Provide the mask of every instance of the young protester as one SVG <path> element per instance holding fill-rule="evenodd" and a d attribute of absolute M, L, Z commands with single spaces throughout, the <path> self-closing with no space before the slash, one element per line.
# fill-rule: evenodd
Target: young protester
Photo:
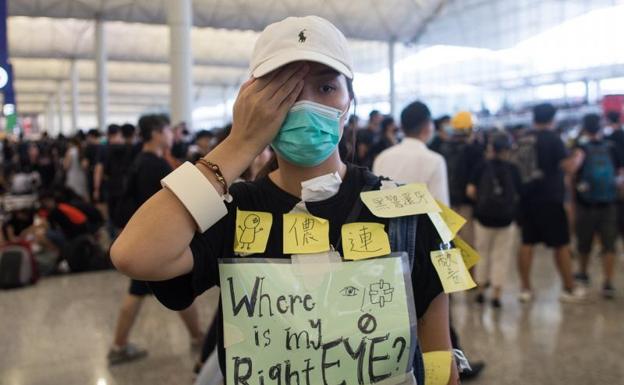
<path fill-rule="evenodd" d="M 165 186 L 139 208 L 112 247 L 111 254 L 117 268 L 133 278 L 150 281 L 150 287 L 162 303 L 173 309 L 185 309 L 199 295 L 229 275 L 218 271 L 233 269 L 238 272 L 223 283 L 222 297 L 234 300 L 234 279 L 238 283 L 248 259 L 236 260 L 235 242 L 253 243 L 253 235 L 266 228 L 268 237 L 262 251 L 255 252 L 254 257 L 275 259 L 252 265 L 254 271 L 273 270 L 293 254 L 284 236 L 295 229 L 296 242 L 315 241 L 304 236 L 314 224 L 327 223 L 327 240 L 339 254 L 348 251 L 340 235 L 343 223 L 377 223 L 388 227 L 396 251 L 411 250 L 412 270 L 397 280 L 412 287 L 416 323 L 400 331 L 410 340 L 410 353 L 402 358 L 413 358 L 419 384 L 424 380 L 420 351 L 450 351 L 448 300 L 430 257 L 430 251 L 439 250 L 440 240 L 428 216 L 411 216 L 393 220 L 375 217 L 359 198 L 362 190 L 379 189 L 382 181 L 364 169 L 345 164 L 339 157 L 338 145 L 349 107 L 354 98 L 352 87 L 353 67 L 346 39 L 338 29 L 321 17 L 309 16 L 301 18 L 289 18 L 267 27 L 257 41 L 250 66 L 251 78 L 242 85 L 234 107 L 232 128 L 228 137 L 194 166 L 187 162 L 163 180 Z M 372 332 L 377 326 L 369 314 L 358 324 L 335 325 L 330 342 L 322 335 L 323 344 L 315 342 L 317 358 L 323 356 L 323 365 L 309 367 L 310 361 L 294 363 L 294 357 L 301 357 L 299 341 L 294 349 L 288 343 L 274 359 L 281 362 L 264 371 L 251 365 L 267 358 L 266 353 L 245 357 L 228 357 L 230 350 L 271 344 L 265 331 L 241 339 L 241 329 L 223 320 L 235 313 L 258 320 L 257 309 L 243 299 L 238 308 L 225 299 L 218 314 L 220 370 L 225 377 L 233 376 L 235 380 L 294 377 L 308 383 L 321 383 L 321 377 L 334 372 L 341 361 L 329 356 L 328 349 L 348 349 L 355 370 L 342 373 L 354 381 L 365 375 L 370 382 L 398 374 L 402 383 L 415 384 L 411 364 L 397 370 L 397 362 L 370 349 L 369 342 L 381 343 L 390 330 L 378 330 L 379 335 L 349 341 L 333 335 L 339 332 L 348 336 Z M 302 271 L 302 279 L 281 289 L 294 303 L 285 310 L 285 296 L 277 297 L 277 308 L 266 308 L 262 311 L 288 312 L 288 318 L 271 318 L 270 322 L 290 333 L 291 321 L 309 324 L 305 318 L 294 317 L 295 312 L 311 312 L 318 306 L 328 309 L 319 313 L 326 317 L 340 317 L 340 311 L 332 306 L 359 294 L 357 288 L 348 285 L 317 300 L 291 294 L 303 285 L 314 285 L 306 273 L 314 275 L 312 267 Z M 231 185 L 270 143 L 275 150 L 278 168 L 259 181 Z M 379 308 L 388 303 L 377 297 L 382 293 L 390 301 L 389 292 L 380 293 L 376 287 L 392 290 L 383 281 L 372 287 L 374 294 L 369 301 Z M 293 209 L 306 216 L 297 227 L 284 227 Z M 323 269 L 335 267 L 348 269 L 358 264 L 325 262 L 314 266 Z M 364 354 L 365 348 L 372 371 L 352 358 Z M 293 272 L 264 282 L 268 286 L 281 279 L 294 280 Z M 458 384 L 457 367 L 451 363 L 450 384 Z M 329 243 L 323 254 L 304 258 L 334 258 Z M 256 215 L 237 222 L 237 212 L 251 211 Z M 260 228 L 257 213 L 273 218 L 271 227 L 266 221 Z M 262 296 L 258 305 L 271 306 L 270 298 Z M 410 230 L 399 223 L 409 223 Z M 237 237 L 238 230 L 247 235 Z"/>

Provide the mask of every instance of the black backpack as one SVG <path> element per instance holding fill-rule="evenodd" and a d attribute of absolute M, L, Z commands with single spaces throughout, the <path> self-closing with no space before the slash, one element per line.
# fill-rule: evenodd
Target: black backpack
<path fill-rule="evenodd" d="M 440 148 L 441 153 L 445 159 L 447 165 L 448 177 L 450 200 L 452 205 L 456 205 L 464 203 L 465 199 L 465 191 L 467 183 L 467 165 L 465 161 L 465 153 L 468 145 L 466 143 L 459 141 L 447 141 L 442 144 Z"/>
<path fill-rule="evenodd" d="M 492 161 L 487 161 L 484 166 L 477 188 L 477 198 L 475 208 L 475 216 L 492 220 L 509 221 L 513 221 L 515 212 L 515 206 L 518 194 L 514 185 L 512 173 L 509 166 L 504 164 L 496 164 Z"/>
<path fill-rule="evenodd" d="M 7 244 L 0 249 L 0 288 L 4 289 L 22 287 L 36 283 L 39 277 L 38 268 L 36 261 L 28 244 L 19 242 Z"/>

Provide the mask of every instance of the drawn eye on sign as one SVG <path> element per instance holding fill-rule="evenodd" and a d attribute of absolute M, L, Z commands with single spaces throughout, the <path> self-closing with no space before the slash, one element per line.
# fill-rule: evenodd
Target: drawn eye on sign
<path fill-rule="evenodd" d="M 359 289 L 353 286 L 345 286 L 340 292 L 343 296 L 348 297 L 353 297 L 358 295 L 359 291 Z"/>

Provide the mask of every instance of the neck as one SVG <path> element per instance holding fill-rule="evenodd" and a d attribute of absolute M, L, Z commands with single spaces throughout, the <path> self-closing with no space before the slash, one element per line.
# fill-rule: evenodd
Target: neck
<path fill-rule="evenodd" d="M 162 147 L 155 143 L 151 142 L 148 142 L 143 144 L 143 151 L 152 153 L 159 157 L 163 157 L 163 151 Z"/>
<path fill-rule="evenodd" d="M 294 196 L 301 197 L 301 183 L 307 180 L 320 176 L 336 172 L 338 172 L 341 178 L 344 179 L 347 167 L 342 161 L 337 150 L 328 158 L 328 159 L 319 165 L 314 167 L 301 167 L 288 162 L 277 155 L 278 169 L 272 172 L 269 176 L 272 181 L 280 188 L 285 191 Z"/>

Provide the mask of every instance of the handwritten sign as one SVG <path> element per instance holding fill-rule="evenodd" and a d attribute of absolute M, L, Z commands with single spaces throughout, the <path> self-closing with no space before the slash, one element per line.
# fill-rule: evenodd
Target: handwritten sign
<path fill-rule="evenodd" d="M 431 352 L 423 353 L 423 357 L 425 372 L 425 385 L 447 385 L 450 378 L 452 358 L 451 352 L 447 351 L 437 351 Z"/>
<path fill-rule="evenodd" d="M 438 274 L 445 292 L 450 293 L 467 290 L 476 286 L 465 265 L 460 252 L 457 248 L 448 250 L 432 251 L 430 255 L 435 268 Z"/>
<path fill-rule="evenodd" d="M 440 215 L 450 230 L 452 234 L 451 239 L 455 237 L 461 228 L 466 224 L 466 220 L 460 215 L 453 210 L 442 203 L 436 200 L 437 204 L 441 209 Z"/>
<path fill-rule="evenodd" d="M 263 253 L 266 249 L 267 244 L 273 220 L 272 213 L 237 210 L 236 219 L 236 232 L 234 242 L 234 251 L 237 253 Z"/>
<path fill-rule="evenodd" d="M 304 213 L 289 213 L 284 215 L 283 238 L 283 248 L 285 254 L 306 254 L 324 252 L 330 250 L 329 237 L 329 223 L 327 220 Z"/>
<path fill-rule="evenodd" d="M 404 269 L 409 269 L 405 253 L 400 257 L 379 258 L 338 264 L 324 275 L 321 285 L 310 289 L 301 284 L 301 275 L 306 273 L 289 263 L 250 263 L 248 259 L 237 259 L 232 263 L 219 263 L 223 318 L 229 332 L 225 335 L 227 384 L 271 385 L 284 384 L 316 385 L 321 384 L 372 384 L 376 383 L 395 384 L 402 382 L 405 373 L 411 372 L 412 333 L 415 316 L 413 301 L 408 295 Z"/>
<path fill-rule="evenodd" d="M 362 192 L 360 196 L 363 202 L 375 216 L 383 218 L 390 218 L 420 214 L 432 212 L 440 212 L 440 209 L 424 184 L 409 184 L 395 188 L 391 188 L 375 191 Z"/>
<path fill-rule="evenodd" d="M 391 251 L 388 236 L 384 229 L 384 225 L 379 223 L 359 222 L 343 225 L 341 230 L 344 258 L 348 260 L 356 260 L 376 257 L 390 254 Z"/>
<path fill-rule="evenodd" d="M 473 249 L 470 245 L 457 235 L 453 241 L 455 245 L 460 251 L 465 264 L 467 269 L 469 269 L 475 265 L 479 262 L 481 258 L 477 251 Z"/>

